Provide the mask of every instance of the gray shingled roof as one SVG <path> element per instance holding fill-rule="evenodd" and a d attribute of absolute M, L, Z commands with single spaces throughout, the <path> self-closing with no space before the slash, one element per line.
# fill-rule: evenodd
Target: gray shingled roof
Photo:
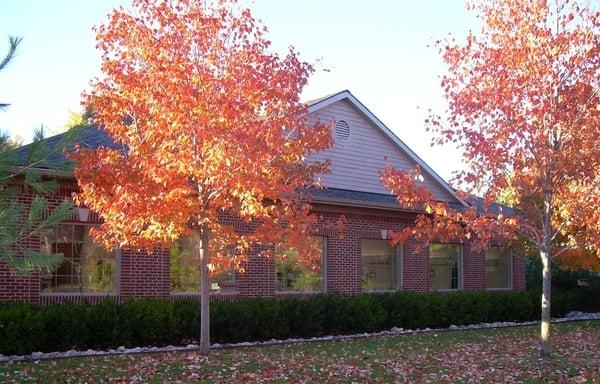
<path fill-rule="evenodd" d="M 323 189 L 316 189 L 310 190 L 314 200 L 350 200 L 360 202 L 370 203 L 393 206 L 399 206 L 394 195 L 386 194 L 382 194 L 365 192 L 350 190 L 331 188 L 325 188 Z"/>
<path fill-rule="evenodd" d="M 379 206 L 383 208 L 392 208 L 401 209 L 394 196 L 389 194 L 383 194 L 331 188 L 313 189 L 311 192 L 315 202 L 337 202 L 342 205 L 345 202 L 350 202 L 363 203 L 370 206 Z M 99 147 L 104 147 L 116 149 L 123 149 L 122 145 L 115 143 L 106 133 L 102 128 L 93 125 L 83 128 L 75 142 L 84 147 L 90 149 L 95 149 Z M 494 203 L 488 208 L 488 212 L 497 213 L 501 211 L 507 214 L 514 214 L 514 210 L 508 207 Z M 52 151 L 62 140 L 64 134 L 60 134 L 46 138 L 48 150 Z M 473 196 L 468 199 L 468 203 L 477 207 L 478 212 L 484 212 L 483 205 L 483 199 L 479 197 Z M 26 164 L 29 148 L 29 144 L 16 149 L 22 164 Z M 56 153 L 48 159 L 49 165 L 62 163 L 67 159 L 63 153 Z M 456 203 L 450 203 L 451 207 L 456 209 L 460 209 L 464 208 L 462 204 Z M 331 96 L 326 97 L 308 102 L 306 104 L 313 104 Z M 72 144 L 70 148 L 74 148 Z"/>
<path fill-rule="evenodd" d="M 487 210 L 484 209 L 484 199 L 480 197 L 476 196 L 472 196 L 467 199 L 467 202 L 472 206 L 476 206 L 478 212 L 481 213 L 485 212 L 490 213 L 497 214 L 502 213 L 508 215 L 513 215 L 517 213 L 511 208 L 507 206 L 495 203 L 490 204 Z"/>
<path fill-rule="evenodd" d="M 371 206 L 379 206 L 383 208 L 392 208 L 401 209 L 400 205 L 398 204 L 394 195 L 365 192 L 332 188 L 327 188 L 323 189 L 312 189 L 311 193 L 315 202 L 329 202 L 342 204 L 349 201 L 360 203 Z M 508 207 L 494 203 L 489 206 L 487 213 L 500 213 L 501 211 L 506 214 L 514 214 L 514 210 Z M 468 199 L 468 203 L 476 206 L 478 212 L 482 213 L 486 212 L 483 206 L 483 198 L 477 197 L 472 197 Z M 462 204 L 449 202 L 450 208 L 461 210 L 465 208 Z"/>
<path fill-rule="evenodd" d="M 95 149 L 101 146 L 118 149 L 123 147 L 118 144 L 114 143 L 112 139 L 108 136 L 104 130 L 94 125 L 90 125 L 82 129 L 74 143 L 67 148 L 67 151 L 74 148 L 75 143 L 78 143 L 83 147 L 90 149 Z M 66 158 L 64 152 L 55 151 L 56 147 L 63 141 L 64 133 L 45 138 L 47 150 L 53 154 L 47 159 L 47 164 L 39 167 L 40 168 L 47 168 L 54 164 L 59 164 L 65 162 Z M 27 164 L 27 160 L 31 146 L 30 144 L 15 149 L 21 161 L 22 166 L 23 165 Z"/>

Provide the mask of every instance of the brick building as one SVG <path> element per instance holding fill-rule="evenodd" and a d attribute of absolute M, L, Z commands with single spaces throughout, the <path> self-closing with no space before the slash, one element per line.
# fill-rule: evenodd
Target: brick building
<path fill-rule="evenodd" d="M 308 295 L 321 292 L 350 294 L 399 290 L 423 292 L 432 290 L 447 291 L 525 290 L 525 258 L 505 249 L 491 248 L 483 252 L 473 252 L 467 244 L 432 244 L 422 252 L 415 254 L 415 244 L 410 241 L 403 246 L 394 248 L 385 239 L 388 231 L 410 226 L 416 213 L 402 210 L 380 183 L 379 174 L 386 160 L 397 168 L 412 168 L 418 163 L 424 173 L 423 182 L 439 200 L 447 201 L 455 207 L 466 207 L 469 203 L 458 199 L 453 189 L 399 139 L 348 90 L 308 103 L 310 118 L 336 122 L 332 127 L 335 143 L 333 147 L 315 157 L 331 160 L 331 172 L 321 177 L 327 189 L 314 191 L 313 208 L 327 221 L 335 221 L 341 215 L 345 215 L 346 227 L 343 234 L 331 229 L 324 229 L 314 238 L 323 248 L 320 272 L 307 270 L 294 262 L 293 250 L 282 250 L 289 253 L 286 262 L 278 262 L 252 255 L 243 274 L 232 272 L 211 278 L 211 288 L 214 299 L 259 296 L 273 297 L 292 294 Z M 58 301 L 84 301 L 95 302 L 109 298 L 117 300 L 145 297 L 195 297 L 199 295 L 198 260 L 191 241 L 184 239 L 167 250 L 158 251 L 151 255 L 134 253 L 127 250 L 108 252 L 92 242 L 88 234 L 89 228 L 99 223 L 98 215 L 82 211 L 75 218 L 58 226 L 51 242 L 54 251 L 64 253 L 65 261 L 52 275 L 13 276 L 5 265 L 0 264 L 0 301 L 21 300 L 42 304 Z M 85 130 L 80 140 L 81 144 L 93 147 L 116 145 L 100 130 L 90 127 Z M 66 176 L 61 179 L 61 188 L 50 200 L 57 204 L 78 189 L 75 180 Z M 40 239 L 30 239 L 33 246 L 41 245 Z M 50 137 L 49 146 L 56 139 Z"/>

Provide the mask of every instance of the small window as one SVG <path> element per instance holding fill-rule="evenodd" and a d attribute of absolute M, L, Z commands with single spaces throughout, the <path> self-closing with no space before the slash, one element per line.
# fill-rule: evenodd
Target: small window
<path fill-rule="evenodd" d="M 200 293 L 200 240 L 199 235 L 195 234 L 184 238 L 173 244 L 170 249 L 170 273 L 171 293 L 181 294 L 188 293 Z M 218 293 L 234 293 L 238 290 L 235 281 L 235 272 L 231 270 L 221 274 L 211 276 L 209 288 L 211 292 Z"/>
<path fill-rule="evenodd" d="M 430 276 L 431 290 L 455 290 L 462 289 L 462 246 L 454 244 L 431 244 L 429 247 L 429 258 Z"/>
<path fill-rule="evenodd" d="M 93 242 L 89 232 L 91 226 L 76 224 L 62 224 L 55 227 L 54 233 L 49 242 L 53 253 L 62 253 L 64 258 L 62 263 L 54 273 L 41 277 L 41 290 L 45 293 L 57 292 L 62 293 L 103 293 L 116 291 L 117 251 L 106 251 L 103 246 Z"/>
<path fill-rule="evenodd" d="M 507 289 L 511 287 L 511 253 L 510 249 L 505 249 L 498 247 L 491 247 L 485 251 L 486 284 L 486 289 Z"/>
<path fill-rule="evenodd" d="M 276 257 L 275 266 L 275 289 L 279 292 L 321 292 L 325 290 L 324 273 L 326 241 L 325 237 L 312 236 L 311 239 L 318 243 L 321 250 L 321 264 L 312 268 L 299 262 L 299 256 L 297 251 L 291 248 L 278 251 L 279 252 L 285 253 L 285 257 Z"/>
<path fill-rule="evenodd" d="M 362 289 L 364 292 L 375 291 L 397 290 L 400 286 L 399 271 L 399 261 L 398 252 L 391 244 L 389 240 L 372 240 L 362 239 L 361 244 Z"/>

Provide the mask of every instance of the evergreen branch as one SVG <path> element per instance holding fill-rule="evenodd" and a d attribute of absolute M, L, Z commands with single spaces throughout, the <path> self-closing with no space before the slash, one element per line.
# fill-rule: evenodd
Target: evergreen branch
<path fill-rule="evenodd" d="M 9 50 L 7 54 L 4 58 L 0 63 L 0 70 L 3 70 L 6 66 L 15 56 L 18 45 L 21 43 L 22 39 L 23 38 L 11 36 L 9 38 Z"/>
<path fill-rule="evenodd" d="M 4 260 L 10 269 L 12 273 L 21 276 L 25 276 L 32 273 L 49 274 L 56 270 L 62 263 L 64 259 L 64 255 L 61 253 L 50 253 L 39 251 L 27 250 L 24 255 L 24 257 L 15 257 L 14 255 Z"/>

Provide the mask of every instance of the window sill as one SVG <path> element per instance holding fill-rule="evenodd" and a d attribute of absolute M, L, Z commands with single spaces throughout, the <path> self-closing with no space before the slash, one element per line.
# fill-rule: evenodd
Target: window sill
<path fill-rule="evenodd" d="M 40 296 L 45 297 L 82 297 L 80 296 L 87 297 L 98 297 L 102 296 L 103 297 L 118 296 L 117 292 L 81 292 L 83 293 L 77 292 L 40 292 Z"/>
<path fill-rule="evenodd" d="M 506 292 L 513 291 L 513 288 L 511 287 L 508 287 L 504 288 L 485 288 L 485 291 L 488 292 Z"/>
<path fill-rule="evenodd" d="M 323 294 L 326 292 L 322 291 L 275 291 L 275 295 L 280 295 L 284 296 L 288 295 L 292 296 L 297 295 L 316 295 Z"/>
<path fill-rule="evenodd" d="M 197 297 L 201 296 L 201 292 L 173 292 L 169 295 L 175 297 L 191 297 L 189 296 Z M 239 292 L 235 291 L 237 292 L 209 292 L 210 297 L 211 296 L 234 296 L 239 294 Z"/>
<path fill-rule="evenodd" d="M 370 294 L 378 294 L 389 293 L 393 293 L 402 291 L 402 289 L 394 289 L 392 290 L 361 290 L 361 293 Z"/>

